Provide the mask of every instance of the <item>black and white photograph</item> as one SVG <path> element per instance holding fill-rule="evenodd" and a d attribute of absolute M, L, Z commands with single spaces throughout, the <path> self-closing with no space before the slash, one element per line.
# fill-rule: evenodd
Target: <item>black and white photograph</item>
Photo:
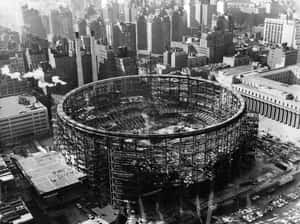
<path fill-rule="evenodd" d="M 300 0 L 0 0 L 0 224 L 300 224 Z"/>

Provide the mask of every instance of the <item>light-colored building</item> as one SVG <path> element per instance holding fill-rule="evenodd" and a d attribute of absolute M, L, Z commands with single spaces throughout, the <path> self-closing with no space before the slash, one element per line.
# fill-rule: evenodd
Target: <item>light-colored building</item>
<path fill-rule="evenodd" d="M 289 20 L 284 17 L 282 17 L 277 19 L 271 18 L 266 18 L 264 24 L 264 37 L 263 39 L 265 43 L 274 44 L 278 44 L 287 43 L 287 46 L 291 47 L 294 46 L 295 36 L 295 24 L 296 24 L 294 20 Z"/>
<path fill-rule="evenodd" d="M 295 30 L 296 28 L 295 35 L 295 39 L 294 48 L 298 50 L 297 57 L 297 63 L 300 63 L 300 20 L 295 20 Z"/>
<path fill-rule="evenodd" d="M 53 207 L 64 204 L 79 198 L 83 188 L 83 184 L 86 178 L 86 175 L 78 171 L 74 168 L 68 165 L 65 160 L 62 154 L 55 151 L 53 151 L 46 153 L 40 152 L 28 157 L 16 157 L 16 163 L 19 169 L 20 169 L 27 180 L 33 187 L 43 205 L 49 207 Z"/>
<path fill-rule="evenodd" d="M 264 116 L 280 122 L 292 127 L 299 129 L 300 127 L 300 65 L 298 64 L 293 66 L 289 66 L 285 68 L 278 69 L 265 72 L 254 71 L 251 73 L 239 77 L 239 82 L 233 84 L 233 89 L 239 92 L 244 97 L 248 110 L 258 113 Z"/>
<path fill-rule="evenodd" d="M 8 202 L 4 202 L 0 204 L 0 209 L 1 223 L 5 223 L 22 224 L 31 224 L 36 223 L 33 216 L 32 215 L 25 203 L 22 199 L 18 199 L 13 201 Z"/>
<path fill-rule="evenodd" d="M 197 28 L 200 24 L 201 21 L 199 21 L 199 8 L 201 11 L 201 3 L 194 0 L 187 0 L 185 4 L 184 5 L 184 9 L 187 15 L 187 27 L 192 28 L 190 27 L 194 27 Z"/>
<path fill-rule="evenodd" d="M 282 47 L 278 48 L 274 48 L 270 49 L 267 60 L 267 62 L 271 69 L 273 69 L 282 68 L 287 66 L 296 64 L 297 62 L 297 56 L 298 52 L 297 50 L 292 48 L 287 48 Z"/>
<path fill-rule="evenodd" d="M 148 52 L 150 52 L 154 54 L 158 54 L 162 55 L 165 49 L 170 47 L 170 20 L 168 16 L 162 16 L 156 15 L 148 18 L 147 25 L 147 46 Z"/>
<path fill-rule="evenodd" d="M 250 63 L 250 59 L 248 55 L 236 55 L 232 56 L 224 56 L 223 59 L 223 63 L 229 65 L 231 67 L 239 66 L 244 65 L 248 65 Z"/>
<path fill-rule="evenodd" d="M 12 96 L 8 97 L 0 98 L 0 127 L 1 125 L 0 134 L 0 143 L 5 144 L 17 140 L 21 138 L 30 137 L 34 137 L 44 135 L 48 133 L 49 131 L 48 113 L 46 107 L 36 100 L 36 98 L 32 96 L 18 95 L 20 96 Z"/>

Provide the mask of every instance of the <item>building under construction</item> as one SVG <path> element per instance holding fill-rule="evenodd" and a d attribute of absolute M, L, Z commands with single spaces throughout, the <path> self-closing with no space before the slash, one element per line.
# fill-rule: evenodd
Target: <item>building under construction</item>
<path fill-rule="evenodd" d="M 87 174 L 90 185 L 101 202 L 110 203 L 117 207 L 121 206 L 124 201 L 136 201 L 138 197 L 168 186 L 192 185 L 206 180 L 212 177 L 224 181 L 228 181 L 232 174 L 233 167 L 239 166 L 242 156 L 251 154 L 253 145 L 257 132 L 257 119 L 246 112 L 244 100 L 240 96 L 216 83 L 205 80 L 171 75 L 142 75 L 112 78 L 91 83 L 78 88 L 68 93 L 58 108 L 58 114 L 55 129 L 56 133 L 55 142 L 57 149 L 61 151 L 66 158 L 67 162 Z"/>

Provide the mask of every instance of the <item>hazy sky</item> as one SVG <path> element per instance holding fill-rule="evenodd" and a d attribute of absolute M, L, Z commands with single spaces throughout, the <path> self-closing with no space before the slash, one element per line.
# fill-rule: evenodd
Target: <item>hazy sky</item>
<path fill-rule="evenodd" d="M 21 5 L 27 2 L 27 0 L 0 0 L 0 25 L 4 25 L 15 29 L 19 29 L 20 25 L 23 25 L 22 20 L 21 11 L 20 9 Z M 300 18 L 300 0 L 293 0 L 296 4 L 298 18 Z M 103 4 L 105 2 L 109 2 L 109 0 L 102 0 Z M 47 2 L 47 1 L 47 0 L 42 1 L 43 0 L 39 0 L 35 2 L 37 2 L 41 1 L 42 2 Z M 50 2 L 56 2 L 58 1 L 52 0 L 48 1 Z M 125 1 L 127 0 L 119 0 L 119 2 Z"/>
<path fill-rule="evenodd" d="M 21 24 L 22 24 L 22 19 L 21 15 L 20 4 L 18 1 L 19 0 L 0 0 L 0 25 L 4 25 L 15 29 Z"/>

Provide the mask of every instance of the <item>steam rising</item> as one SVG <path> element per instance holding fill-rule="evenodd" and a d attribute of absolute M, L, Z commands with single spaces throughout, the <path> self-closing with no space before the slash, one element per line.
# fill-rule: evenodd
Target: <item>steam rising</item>
<path fill-rule="evenodd" d="M 56 84 L 66 85 L 67 83 L 64 81 L 60 80 L 59 76 L 53 76 L 52 78 L 52 82 Z"/>
<path fill-rule="evenodd" d="M 60 80 L 59 76 L 53 76 L 52 79 L 52 83 L 46 82 L 45 79 L 45 75 L 41 67 L 31 72 L 26 73 L 22 76 L 20 72 L 11 73 L 8 65 L 6 65 L 1 68 L 1 73 L 11 78 L 12 79 L 17 79 L 20 81 L 27 78 L 32 78 L 36 80 L 38 80 L 38 84 L 39 88 L 41 88 L 46 95 L 47 93 L 47 87 L 53 87 L 57 85 L 58 84 L 62 85 L 66 85 L 67 83 L 61 80 Z"/>
<path fill-rule="evenodd" d="M 1 73 L 4 75 L 8 76 L 12 79 L 19 79 L 17 80 L 21 81 L 21 74 L 19 72 L 11 73 L 10 72 L 8 65 L 5 65 L 5 66 L 1 68 Z"/>

